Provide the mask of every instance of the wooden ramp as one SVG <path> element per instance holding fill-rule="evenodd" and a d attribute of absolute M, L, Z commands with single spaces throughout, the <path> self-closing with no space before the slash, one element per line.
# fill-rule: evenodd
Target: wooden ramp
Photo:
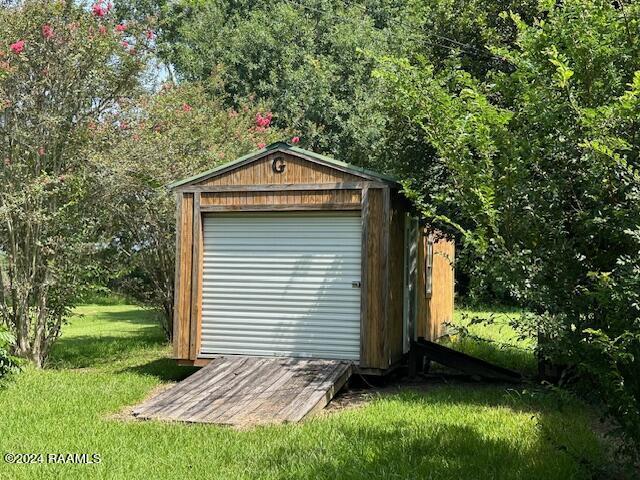
<path fill-rule="evenodd" d="M 334 360 L 270 357 L 223 356 L 213 359 L 209 364 L 181 382 L 173 386 L 135 408 L 132 414 L 138 418 L 224 424 L 238 427 L 271 423 L 296 422 L 313 412 L 324 408 L 350 377 L 352 370 L 350 362 Z"/>

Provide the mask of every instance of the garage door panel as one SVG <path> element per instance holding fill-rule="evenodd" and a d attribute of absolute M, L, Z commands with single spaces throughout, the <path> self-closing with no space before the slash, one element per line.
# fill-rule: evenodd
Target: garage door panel
<path fill-rule="evenodd" d="M 359 214 L 315 214 L 303 216 L 295 214 L 241 214 L 204 217 L 204 259 L 202 312 L 203 320 L 201 355 L 228 354 L 310 356 L 358 360 L 360 347 L 360 289 L 353 284 L 360 281 L 361 225 Z"/>

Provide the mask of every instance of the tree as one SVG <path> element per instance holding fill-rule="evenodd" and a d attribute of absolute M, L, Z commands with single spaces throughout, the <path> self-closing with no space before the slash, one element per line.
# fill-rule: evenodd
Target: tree
<path fill-rule="evenodd" d="M 93 180 L 86 174 L 84 149 L 91 140 L 87 130 L 91 124 L 116 107 L 119 98 L 129 94 L 137 85 L 137 77 L 144 64 L 145 41 L 142 26 L 136 23 L 116 24 L 109 14 L 109 6 L 105 3 L 96 4 L 88 11 L 72 2 L 55 2 L 31 0 L 0 9 L 0 207 L 0 319 L 15 336 L 15 353 L 31 360 L 39 367 L 43 365 L 78 294 L 86 267 L 94 248 L 91 242 L 96 202 L 89 194 Z"/>
<path fill-rule="evenodd" d="M 171 340 L 174 295 L 175 231 L 175 197 L 167 188 L 168 183 L 191 176 L 286 137 L 286 132 L 270 127 L 272 115 L 264 105 L 246 102 L 237 110 L 225 107 L 225 97 L 218 82 L 212 79 L 207 85 L 187 83 L 177 87 L 167 84 L 160 93 L 146 96 L 130 103 L 95 129 L 95 144 L 97 150 L 92 159 L 95 175 L 103 189 L 98 196 L 104 200 L 102 244 L 109 246 L 101 252 L 106 264 L 119 266 L 111 274 L 113 285 L 156 311 L 167 338 Z"/>
<path fill-rule="evenodd" d="M 412 140 L 418 134 L 406 121 L 399 125 L 397 116 L 391 123 L 382 110 L 384 92 L 371 74 L 375 64 L 371 54 L 405 56 L 413 59 L 424 57 L 440 68 L 457 62 L 481 74 L 490 69 L 496 61 L 484 46 L 496 38 L 512 39 L 516 30 L 509 22 L 499 18 L 498 13 L 504 9 L 513 9 L 529 19 L 538 1 L 510 2 L 456 0 L 443 2 L 376 0 L 360 0 L 346 3 L 334 0 L 221 1 L 157 0 L 153 2 L 131 2 L 132 7 L 122 6 L 123 11 L 157 15 L 161 26 L 158 38 L 159 56 L 175 67 L 179 80 L 206 81 L 212 71 L 220 71 L 230 103 L 251 95 L 272 105 L 279 125 L 290 126 L 302 131 L 309 147 L 355 164 L 389 168 L 387 158 L 390 142 L 399 145 L 400 164 L 411 164 L 412 157 L 401 153 L 422 154 L 421 143 Z"/>
<path fill-rule="evenodd" d="M 557 365 L 566 366 L 562 380 L 596 396 L 636 455 L 640 444 L 640 382 L 637 375 L 640 353 L 640 201 L 640 145 L 638 137 L 640 87 L 638 22 L 640 6 L 588 0 L 574 0 L 560 3 L 544 2 L 535 22 L 527 23 L 514 13 L 502 15 L 518 28 L 514 45 L 496 43 L 491 50 L 499 66 L 481 75 L 460 67 L 438 69 L 426 61 L 422 64 L 399 58 L 382 58 L 378 75 L 389 85 L 389 105 L 421 127 L 447 182 L 437 195 L 426 195 L 419 184 L 413 183 L 414 193 L 427 215 L 457 228 L 474 251 L 479 274 L 498 284 L 530 314 L 519 325 L 524 334 L 541 336 L 539 355 Z"/>

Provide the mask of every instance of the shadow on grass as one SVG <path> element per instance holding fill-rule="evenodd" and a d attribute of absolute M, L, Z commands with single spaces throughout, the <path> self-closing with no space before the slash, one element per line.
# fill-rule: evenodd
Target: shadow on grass
<path fill-rule="evenodd" d="M 139 310 L 128 310 L 119 312 L 105 312 L 89 313 L 74 320 L 75 327 L 81 322 L 86 322 L 86 335 L 63 335 L 55 344 L 48 364 L 49 368 L 61 369 L 66 368 L 85 368 L 101 366 L 117 360 L 121 360 L 134 357 L 140 354 L 143 350 L 166 345 L 166 341 L 159 326 L 154 322 L 152 313 Z M 118 330 L 122 323 L 137 324 L 135 329 L 128 328 L 123 333 Z M 113 322 L 113 328 L 109 326 L 108 322 Z"/>
<path fill-rule="evenodd" d="M 322 444 L 308 452 L 303 464 L 293 465 L 289 469 L 300 471 L 300 478 L 328 479 L 341 478 L 419 478 L 442 479 L 572 479 L 603 478 L 597 442 L 575 437 L 590 435 L 572 415 L 570 411 L 553 411 L 554 400 L 543 398 L 511 398 L 499 387 L 473 387 L 463 388 L 444 386 L 419 393 L 409 390 L 386 397 L 387 401 L 397 402 L 398 412 L 386 415 L 386 421 L 356 422 L 340 422 L 340 442 L 352 447 L 327 455 Z M 497 407 L 538 417 L 534 432 L 518 432 L 516 428 L 511 436 L 501 431 L 499 416 L 492 417 Z M 284 445 L 273 456 L 285 463 L 295 457 L 296 446 Z M 435 412 L 442 412 L 442 418 L 430 423 L 427 418 Z M 369 414 L 374 418 L 380 415 L 374 406 Z M 431 413 L 427 416 L 421 416 L 422 408 L 429 408 Z M 451 414 L 453 408 L 462 410 Z M 379 411 L 392 411 L 386 408 Z"/>
<path fill-rule="evenodd" d="M 444 339 L 440 341 L 442 345 L 478 358 L 502 367 L 517 371 L 526 377 L 531 378 L 537 376 L 537 365 L 535 356 L 533 350 L 529 350 L 505 347 L 502 347 L 494 343 L 465 338 L 454 340 Z"/>
<path fill-rule="evenodd" d="M 128 372 L 155 377 L 164 382 L 175 381 L 181 381 L 199 370 L 199 367 L 183 366 L 178 365 L 175 359 L 169 358 L 160 358 L 144 364 L 126 368 L 121 371 L 124 372 Z"/>
<path fill-rule="evenodd" d="M 96 312 L 83 312 L 81 311 L 76 315 L 75 322 L 90 319 L 95 319 L 99 321 L 109 321 L 127 323 L 138 325 L 144 325 L 157 326 L 156 316 L 156 312 L 151 310 L 137 309 L 131 309 L 133 310 L 113 311 L 100 310 Z"/>

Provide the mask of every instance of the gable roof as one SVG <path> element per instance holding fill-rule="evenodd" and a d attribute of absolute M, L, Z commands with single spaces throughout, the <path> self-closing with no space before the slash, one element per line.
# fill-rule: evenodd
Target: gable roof
<path fill-rule="evenodd" d="M 398 182 L 395 178 L 344 162 L 307 150 L 290 145 L 285 142 L 275 142 L 262 149 L 252 152 L 227 163 L 218 166 L 202 173 L 169 184 L 168 188 L 172 190 L 177 188 L 194 184 L 227 172 L 234 169 L 251 163 L 262 158 L 271 153 L 278 152 L 289 153 L 301 158 L 364 178 L 364 179 L 384 182 L 395 186 L 399 186 Z"/>

